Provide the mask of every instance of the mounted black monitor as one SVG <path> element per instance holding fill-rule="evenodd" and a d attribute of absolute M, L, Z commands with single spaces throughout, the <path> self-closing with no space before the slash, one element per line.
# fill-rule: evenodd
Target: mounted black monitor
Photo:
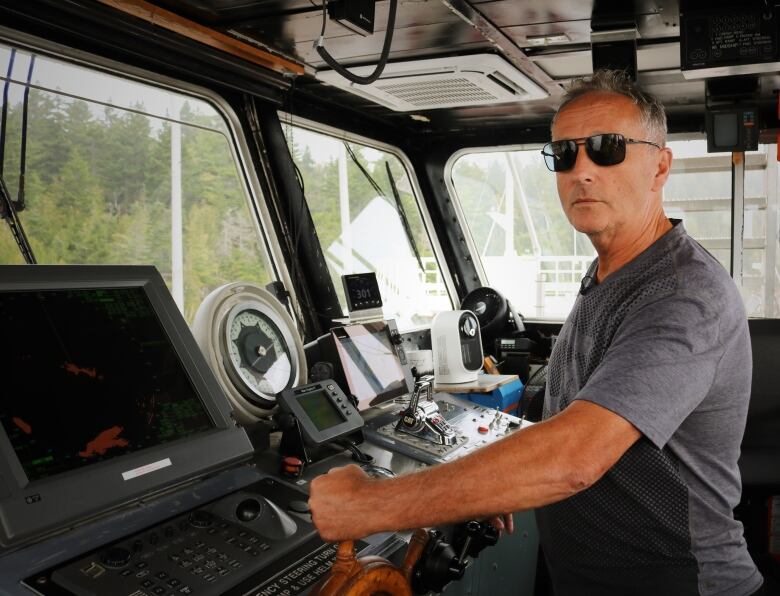
<path fill-rule="evenodd" d="M 232 423 L 227 402 L 155 267 L 125 266 L 1 266 L 0 271 L 0 378 L 4 379 L 0 404 L 0 545 L 7 547 L 26 543 L 52 532 L 61 531 L 86 519 L 223 468 L 251 456 L 251 445 L 244 431 Z"/>
<path fill-rule="evenodd" d="M 707 109 L 705 122 L 707 141 L 707 153 L 720 152 L 740 152 L 757 150 L 759 129 L 758 122 L 758 110 L 756 105 L 735 105 L 731 106 L 720 106 Z"/>

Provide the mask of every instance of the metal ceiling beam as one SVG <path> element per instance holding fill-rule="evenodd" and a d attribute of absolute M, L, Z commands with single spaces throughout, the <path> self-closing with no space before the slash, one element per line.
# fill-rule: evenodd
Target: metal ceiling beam
<path fill-rule="evenodd" d="M 469 2 L 465 0 L 440 0 L 447 8 L 477 30 L 482 36 L 521 71 L 547 91 L 553 98 L 563 94 L 563 87 L 526 56 L 524 52 L 505 34 Z"/>

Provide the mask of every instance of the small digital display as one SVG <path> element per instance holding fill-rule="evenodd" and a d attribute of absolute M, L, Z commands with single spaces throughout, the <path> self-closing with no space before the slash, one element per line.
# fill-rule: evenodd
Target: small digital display
<path fill-rule="evenodd" d="M 739 142 L 738 125 L 738 115 L 735 113 L 717 113 L 713 115 L 713 122 L 714 142 L 717 147 L 728 148 L 736 146 Z"/>
<path fill-rule="evenodd" d="M 346 326 L 332 330 L 336 343 L 337 352 L 351 393 L 357 398 L 360 411 L 410 392 L 398 356 L 391 343 L 388 326 L 384 321 Z"/>
<path fill-rule="evenodd" d="M 141 286 L 116 288 L 0 292 L 0 327 L 4 336 L 0 346 L 0 371 L 3 381 L 0 422 L 29 481 L 33 482 L 140 450 L 182 439 L 215 427 Z"/>
<path fill-rule="evenodd" d="M 344 275 L 343 279 L 349 310 L 354 311 L 382 307 L 382 301 L 375 272 Z"/>
<path fill-rule="evenodd" d="M 347 420 L 341 413 L 329 397 L 322 390 L 297 397 L 298 403 L 314 425 L 319 431 L 323 431 L 343 423 Z"/>

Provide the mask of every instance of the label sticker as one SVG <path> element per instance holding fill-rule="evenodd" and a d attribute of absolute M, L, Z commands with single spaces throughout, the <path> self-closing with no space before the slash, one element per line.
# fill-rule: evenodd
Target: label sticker
<path fill-rule="evenodd" d="M 123 480 L 129 480 L 152 472 L 172 465 L 170 458 L 165 458 L 165 459 L 142 466 L 122 473 Z"/>

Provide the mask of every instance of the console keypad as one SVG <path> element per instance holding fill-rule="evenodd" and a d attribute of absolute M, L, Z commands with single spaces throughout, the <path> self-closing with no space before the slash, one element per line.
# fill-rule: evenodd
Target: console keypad
<path fill-rule="evenodd" d="M 54 572 L 55 581 L 78 595 L 88 596 L 105 593 L 124 593 L 136 596 L 173 596 L 193 594 L 220 594 L 223 584 L 235 585 L 248 572 L 257 568 L 257 561 L 267 552 L 273 550 L 271 541 L 242 525 L 205 512 L 199 512 L 194 519 L 192 513 L 175 519 L 160 527 L 131 537 L 111 547 L 126 550 L 130 555 L 128 563 L 118 569 L 102 564 L 100 558 L 104 549 Z M 94 584 L 94 590 L 89 589 L 90 584 Z"/>

